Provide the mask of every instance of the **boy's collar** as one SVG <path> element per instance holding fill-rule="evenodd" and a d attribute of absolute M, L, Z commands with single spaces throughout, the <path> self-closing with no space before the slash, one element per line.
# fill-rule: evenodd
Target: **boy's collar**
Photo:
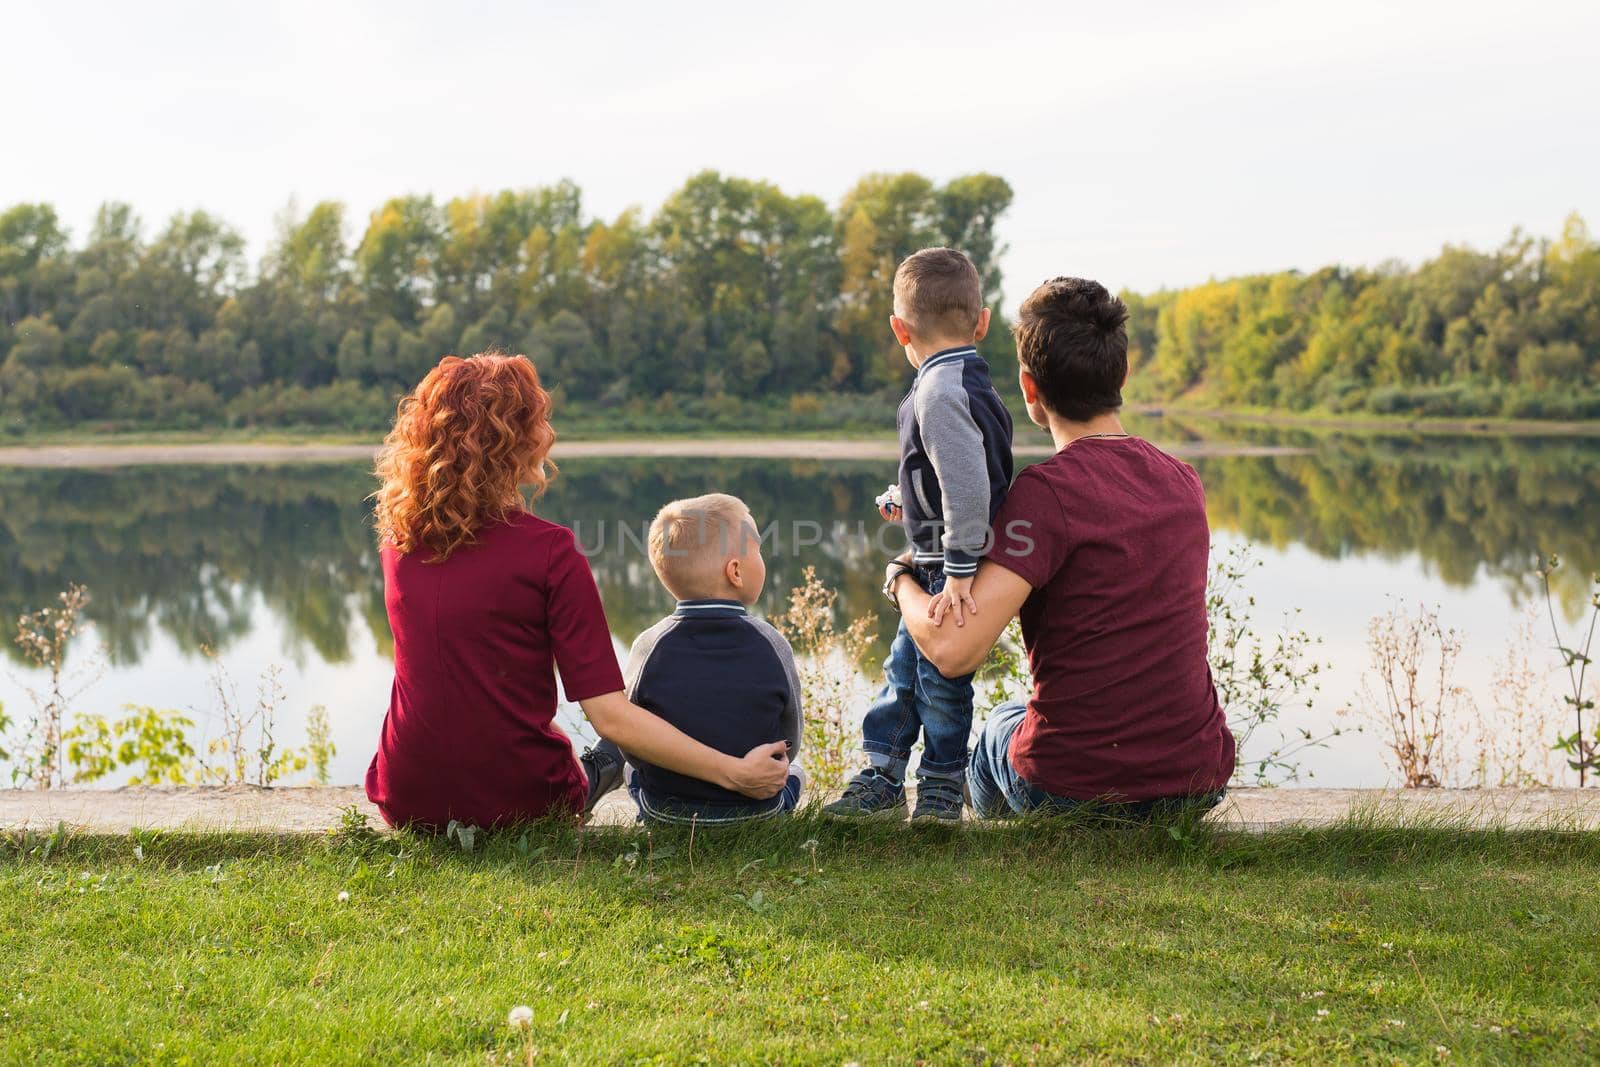
<path fill-rule="evenodd" d="M 977 356 L 976 345 L 968 344 L 940 350 L 923 361 L 915 372 L 919 375 L 933 366 L 959 361 L 970 356 Z"/>
<path fill-rule="evenodd" d="M 674 615 L 682 617 L 720 617 L 749 614 L 746 606 L 738 600 L 721 598 L 696 598 L 677 601 Z"/>

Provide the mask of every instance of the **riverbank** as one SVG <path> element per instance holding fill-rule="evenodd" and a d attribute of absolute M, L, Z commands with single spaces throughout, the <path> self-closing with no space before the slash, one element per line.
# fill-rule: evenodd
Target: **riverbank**
<path fill-rule="evenodd" d="M 52 831 L 58 824 L 90 834 L 124 834 L 133 830 L 316 833 L 338 829 L 345 811 L 355 810 L 377 823 L 382 821 L 360 787 L 229 787 L 130 787 L 118 789 L 0 790 L 0 829 Z M 1225 803 L 1206 817 L 1216 827 L 1257 831 L 1291 828 L 1324 828 L 1351 820 L 1379 820 L 1405 825 L 1519 829 L 1600 829 L 1600 789 L 1461 789 L 1383 790 L 1299 788 L 1238 788 L 1231 790 Z M 635 809 L 620 792 L 603 800 L 594 820 L 597 825 L 631 825 Z"/>
<path fill-rule="evenodd" d="M 328 463 L 371 462 L 378 448 L 377 442 L 218 441 L 106 442 L 0 447 L 0 467 L 50 468 L 178 465 Z M 734 435 L 723 437 L 648 437 L 558 441 L 552 456 L 557 460 L 611 457 L 674 458 L 742 458 L 835 461 L 861 460 L 895 461 L 900 447 L 893 437 L 801 438 Z M 1162 445 L 1183 457 L 1298 454 L 1306 450 L 1293 447 L 1222 442 L 1182 441 Z M 1013 449 L 1018 458 L 1037 459 L 1051 454 L 1048 440 L 1035 435 Z"/>
<path fill-rule="evenodd" d="M 1480 417 L 1352 415 L 1313 411 L 1299 412 L 1264 409 L 1211 408 L 1203 406 L 1189 407 L 1179 404 L 1141 403 L 1128 405 L 1125 412 L 1132 417 L 1151 420 L 1154 427 L 1163 419 L 1237 425 L 1354 433 L 1412 433 L 1454 436 L 1588 437 L 1600 437 L 1600 420 L 1567 421 Z"/>
<path fill-rule="evenodd" d="M 1055 821 L 980 832 L 830 823 L 804 817 L 719 832 L 542 826 L 468 840 L 377 835 L 351 819 L 332 834 L 0 832 L 0 1062 L 446 1063 L 609 1062 L 819 1063 L 956 1062 L 1594 1062 L 1600 1047 L 1593 1007 L 1600 914 L 1593 906 L 1600 835 L 1543 831 L 1478 832 L 1362 821 L 1253 835 L 1185 826 L 1107 831 Z M 513 1006 L 527 1007 L 525 1030 L 507 1025 Z"/>

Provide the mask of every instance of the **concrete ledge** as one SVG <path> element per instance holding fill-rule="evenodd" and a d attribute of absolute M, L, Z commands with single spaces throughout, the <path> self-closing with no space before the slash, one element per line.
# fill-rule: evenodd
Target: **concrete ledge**
<path fill-rule="evenodd" d="M 217 786 L 213 787 L 132 787 L 110 790 L 0 791 L 0 829 L 48 830 L 60 823 L 85 832 L 123 834 L 136 827 L 145 829 L 316 833 L 338 826 L 342 810 L 354 805 L 380 827 L 382 821 L 359 787 L 283 787 Z M 1369 790 L 1284 788 L 1280 789 L 1236 789 L 1209 818 L 1218 825 L 1253 830 L 1329 825 L 1353 815 L 1374 817 L 1386 822 L 1463 827 L 1600 829 L 1600 789 Z M 626 825 L 634 820 L 632 803 L 620 793 L 605 798 L 595 817 L 596 824 Z"/>

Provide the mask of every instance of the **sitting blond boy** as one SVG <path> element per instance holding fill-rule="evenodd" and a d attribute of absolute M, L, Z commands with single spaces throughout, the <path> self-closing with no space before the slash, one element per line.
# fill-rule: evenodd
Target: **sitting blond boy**
<path fill-rule="evenodd" d="M 762 591 L 766 573 L 758 531 L 746 505 L 734 496 L 716 493 L 666 504 L 651 523 L 648 544 L 649 557 L 659 579 L 678 601 L 675 612 L 648 629 L 634 642 L 624 674 L 629 699 L 708 746 L 736 755 L 778 739 L 789 743 L 791 760 L 798 756 L 802 717 L 798 680 L 790 645 L 772 626 L 748 613 Z M 626 782 L 643 819 L 668 822 L 727 823 L 774 816 L 795 809 L 804 777 L 794 762 L 784 791 L 770 800 L 756 801 L 713 784 L 630 759 Z"/>

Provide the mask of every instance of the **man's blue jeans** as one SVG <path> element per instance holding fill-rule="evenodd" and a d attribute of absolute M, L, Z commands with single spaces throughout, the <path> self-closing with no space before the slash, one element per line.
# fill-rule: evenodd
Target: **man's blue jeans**
<path fill-rule="evenodd" d="M 1076 800 L 1051 794 L 1028 783 L 1009 762 L 1009 745 L 1026 712 L 1025 703 L 1013 701 L 997 706 L 985 722 L 972 752 L 968 773 L 969 801 L 979 818 L 998 818 L 1031 812 L 1054 813 L 1082 810 L 1120 820 L 1142 822 L 1160 814 L 1188 810 L 1198 813 L 1217 805 L 1225 794 L 1221 791 L 1193 797 L 1162 798 L 1130 803 L 1112 803 Z"/>
<path fill-rule="evenodd" d="M 920 734 L 924 745 L 917 772 L 920 780 L 943 779 L 960 783 L 966 766 L 973 711 L 973 674 L 947 680 L 918 650 L 901 620 L 885 665 L 887 680 L 865 716 L 863 727 L 864 746 L 871 767 L 901 782 L 905 778 L 912 748 Z M 945 578 L 940 568 L 915 568 L 912 576 L 931 595 L 943 589 Z"/>

